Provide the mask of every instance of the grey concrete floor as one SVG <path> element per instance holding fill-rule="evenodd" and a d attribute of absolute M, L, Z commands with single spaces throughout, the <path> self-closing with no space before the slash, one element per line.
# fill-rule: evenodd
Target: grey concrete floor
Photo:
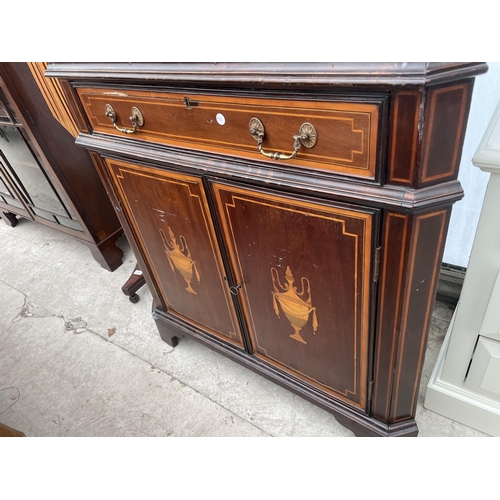
<path fill-rule="evenodd" d="M 123 265 L 113 273 L 103 270 L 92 257 L 88 248 L 74 239 L 45 226 L 21 219 L 14 229 L 0 220 L 0 422 L 23 432 L 28 436 L 112 436 L 311 437 L 352 437 L 352 433 L 338 423 L 332 415 L 190 339 L 184 337 L 175 349 L 162 342 L 151 317 L 151 296 L 145 286 L 139 291 L 140 301 L 134 305 L 121 293 L 121 287 L 133 271 L 135 259 L 125 238 L 118 240 L 124 252 Z M 478 437 L 484 434 L 425 409 L 423 403 L 426 386 L 453 311 L 445 303 L 436 303 L 434 311 L 416 417 L 421 437 L 461 436 Z"/>

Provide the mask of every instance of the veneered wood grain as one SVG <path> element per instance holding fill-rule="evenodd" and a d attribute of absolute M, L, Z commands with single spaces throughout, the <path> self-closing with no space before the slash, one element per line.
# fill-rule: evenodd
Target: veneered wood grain
<path fill-rule="evenodd" d="M 374 351 L 374 384 L 372 410 L 374 416 L 383 421 L 388 421 L 391 407 L 392 388 L 394 376 L 392 368 L 394 366 L 398 343 L 399 329 L 405 285 L 407 259 L 412 217 L 404 214 L 386 212 L 384 216 L 379 285 L 379 297 L 377 334 L 375 338 L 376 344 Z"/>
<path fill-rule="evenodd" d="M 289 371 L 325 391 L 361 408 L 365 407 L 367 378 L 371 256 L 374 211 L 366 209 L 351 209 L 334 204 L 322 205 L 260 192 L 215 184 L 214 189 L 233 265 L 239 280 L 242 284 L 241 295 L 254 355 Z M 287 285 L 287 272 L 292 272 L 298 298 L 292 299 L 303 310 L 310 309 L 306 323 L 297 334 L 293 325 L 300 325 L 287 315 L 280 296 L 276 297 L 272 292 L 282 292 Z"/>
<path fill-rule="evenodd" d="M 392 101 L 392 122 L 390 136 L 388 162 L 388 173 L 387 180 L 389 183 L 406 185 L 414 185 L 416 173 L 419 163 L 420 156 L 419 141 L 419 129 L 420 107 L 422 100 L 422 91 L 416 90 L 401 90 L 394 93 Z"/>
<path fill-rule="evenodd" d="M 419 386 L 435 296 L 439 278 L 439 274 L 451 209 L 447 208 L 436 212 L 415 216 L 413 225 L 412 238 L 408 259 L 407 278 L 400 327 L 400 337 L 398 341 L 398 353 L 395 366 L 394 384 L 392 397 L 391 412 L 392 421 L 396 422 L 411 418 L 415 415 Z"/>
<path fill-rule="evenodd" d="M 105 159 L 94 151 L 89 150 L 90 156 L 101 179 L 104 188 L 119 220 L 128 241 L 139 266 L 140 266 L 152 297 L 154 306 L 162 311 L 166 311 L 166 306 L 161 298 L 158 286 L 148 264 L 145 259 L 142 244 L 139 240 L 137 235 L 131 226 L 128 218 L 121 206 L 121 203 L 110 171 L 105 162 Z"/>
<path fill-rule="evenodd" d="M 456 177 L 464 133 L 473 75 L 485 71 L 485 65 L 453 63 L 369 64 L 349 64 L 331 68 L 324 64 L 144 64 L 86 65 L 72 63 L 55 65 L 54 75 L 66 75 L 87 113 L 91 128 L 77 143 L 123 162 L 156 165 L 151 170 L 162 176 L 173 166 L 179 174 L 204 180 L 208 202 L 226 269 L 233 285 L 242 284 L 234 301 L 247 351 L 220 335 L 209 335 L 211 329 L 176 312 L 154 312 L 163 339 L 172 343 L 176 336 L 186 334 L 280 384 L 336 415 L 337 419 L 358 435 L 416 435 L 415 408 L 429 322 L 451 205 L 464 194 Z M 300 150 L 296 158 L 288 162 L 268 160 L 258 153 L 247 123 L 256 115 L 266 126 L 265 151 L 291 152 L 292 138 L 303 120 L 323 120 L 316 148 Z M 355 130 L 370 130 L 355 123 L 350 129 L 335 129 L 332 111 L 339 102 L 346 106 L 335 113 L 359 112 L 358 104 L 375 106 L 377 128 L 370 131 L 370 141 L 375 139 L 374 160 L 360 164 L 361 154 L 355 152 Z M 294 276 L 294 286 L 307 288 L 302 297 L 311 299 L 307 320 L 300 328 L 301 343 L 275 294 L 274 280 L 285 282 L 287 267 Z M 120 127 L 130 127 L 130 107 L 137 106 L 144 112 L 145 124 L 129 137 L 115 130 L 103 112 L 107 101 L 115 106 Z M 137 235 L 147 224 L 135 223 L 127 208 L 137 246 L 151 270 L 150 283 L 159 281 L 149 252 L 161 242 Z M 374 247 L 380 244 L 382 261 L 378 290 L 373 272 Z M 218 111 L 226 118 L 224 126 L 215 121 Z M 323 153 L 325 135 L 334 142 Z M 186 109 L 182 98 L 189 97 L 192 106 Z M 373 378 L 373 398 L 368 398 Z M 189 192 L 182 198 L 189 206 Z"/>
<path fill-rule="evenodd" d="M 415 413 L 418 392 L 428 333 L 450 213 L 450 207 L 433 212 L 411 216 L 393 213 L 386 214 L 384 225 L 380 286 L 379 311 L 379 322 L 376 338 L 374 379 L 375 383 L 372 410 L 375 417 L 385 422 L 396 423 L 412 418 Z"/>
<path fill-rule="evenodd" d="M 152 169 L 116 160 L 105 160 L 129 222 L 140 241 L 148 266 L 152 269 L 159 289 L 168 311 L 207 329 L 215 335 L 224 336 L 227 340 L 242 346 L 242 340 L 228 284 L 224 279 L 225 273 L 201 180 L 196 177 Z"/>
<path fill-rule="evenodd" d="M 284 163 L 298 167 L 330 171 L 370 179 L 375 179 L 377 163 L 377 147 L 380 103 L 262 99 L 225 96 L 196 95 L 191 93 L 151 92 L 125 90 L 78 88 L 78 93 L 91 125 L 96 132 L 125 136 L 116 130 L 105 113 L 106 104 L 113 106 L 117 115 L 117 126 L 132 129 L 130 118 L 132 107 L 137 107 L 144 116 L 144 125 L 128 138 L 163 143 L 180 147 L 266 161 L 276 164 Z M 302 124 L 311 123 L 317 130 L 317 144 L 312 148 L 301 147 L 296 158 L 289 160 L 270 160 L 257 151 L 257 142 L 249 132 L 249 123 L 252 117 L 260 118 L 265 128 L 265 136 L 262 146 L 265 152 L 293 153 L 294 147 L 294 135 L 298 134 Z M 188 98 L 191 104 L 187 109 L 183 98 Z"/>
<path fill-rule="evenodd" d="M 78 127 L 69 109 L 66 96 L 64 94 L 59 81 L 54 78 L 46 78 L 44 74 L 47 68 L 47 63 L 43 62 L 28 62 L 27 64 L 52 114 L 68 131 L 72 136 L 76 138 L 79 132 Z"/>
<path fill-rule="evenodd" d="M 472 80 L 458 84 L 430 89 L 427 96 L 426 109 L 426 117 L 423 144 L 422 163 L 419 175 L 418 186 L 422 187 L 435 183 L 457 179 L 467 121 L 473 84 Z"/>

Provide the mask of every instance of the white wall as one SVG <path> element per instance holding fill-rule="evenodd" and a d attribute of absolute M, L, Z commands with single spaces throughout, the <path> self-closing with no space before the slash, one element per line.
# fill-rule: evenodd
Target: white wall
<path fill-rule="evenodd" d="M 463 267 L 467 267 L 488 180 L 490 175 L 483 172 L 472 164 L 472 159 L 500 99 L 500 62 L 488 63 L 489 68 L 487 73 L 476 77 L 460 168 L 459 177 L 465 193 L 465 197 L 454 205 L 444 254 L 443 262 Z"/>

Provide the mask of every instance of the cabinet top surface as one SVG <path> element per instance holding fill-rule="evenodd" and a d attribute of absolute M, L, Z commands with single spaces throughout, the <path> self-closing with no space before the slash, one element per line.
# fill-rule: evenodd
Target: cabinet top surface
<path fill-rule="evenodd" d="M 205 82 L 280 84 L 373 85 L 425 85 L 474 76 L 488 71 L 486 63 L 446 62 L 393 62 L 377 63 L 346 62 L 336 63 L 327 62 L 313 63 L 242 63 L 234 62 L 224 63 L 206 62 L 198 63 L 120 62 L 100 63 L 86 62 L 69 62 L 59 63 L 55 62 L 48 65 L 46 76 L 50 77 L 67 78 L 71 80 L 86 79 L 113 80 L 138 80 L 151 83 L 188 81 Z"/>

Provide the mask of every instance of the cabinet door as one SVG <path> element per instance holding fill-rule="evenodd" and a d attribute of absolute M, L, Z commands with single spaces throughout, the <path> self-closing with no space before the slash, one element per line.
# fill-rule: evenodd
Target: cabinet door
<path fill-rule="evenodd" d="M 106 163 L 131 227 L 143 251 L 143 255 L 155 278 L 158 291 L 170 313 L 190 322 L 199 327 L 242 347 L 242 340 L 229 288 L 225 278 L 224 269 L 201 180 L 200 178 L 134 165 L 119 161 L 106 159 Z"/>
<path fill-rule="evenodd" d="M 34 146 L 21 126 L 6 126 L 0 125 L 0 161 L 3 165 L 4 175 L 8 177 L 17 192 L 22 196 L 24 204 L 32 211 L 34 215 L 47 220 L 82 232 L 82 227 L 56 187 L 51 181 L 46 169 L 42 168 L 43 163 Z M 20 203 L 11 198 L 8 203 L 18 207 Z M 7 185 L 6 181 L 2 181 L 3 186 Z"/>
<path fill-rule="evenodd" d="M 7 174 L 7 170 L 5 164 L 5 159 L 0 150 L 0 207 L 8 210 L 9 211 L 28 218 L 31 218 L 15 187 L 11 184 L 10 178 Z M 0 109 L 0 119 L 1 117 L 1 107 Z"/>
<path fill-rule="evenodd" d="M 241 284 L 240 296 L 254 355 L 295 376 L 315 387 L 360 408 L 366 408 L 368 359 L 368 343 L 370 323 L 371 277 L 375 210 L 314 203 L 299 199 L 215 183 L 214 192 L 235 275 Z"/>

